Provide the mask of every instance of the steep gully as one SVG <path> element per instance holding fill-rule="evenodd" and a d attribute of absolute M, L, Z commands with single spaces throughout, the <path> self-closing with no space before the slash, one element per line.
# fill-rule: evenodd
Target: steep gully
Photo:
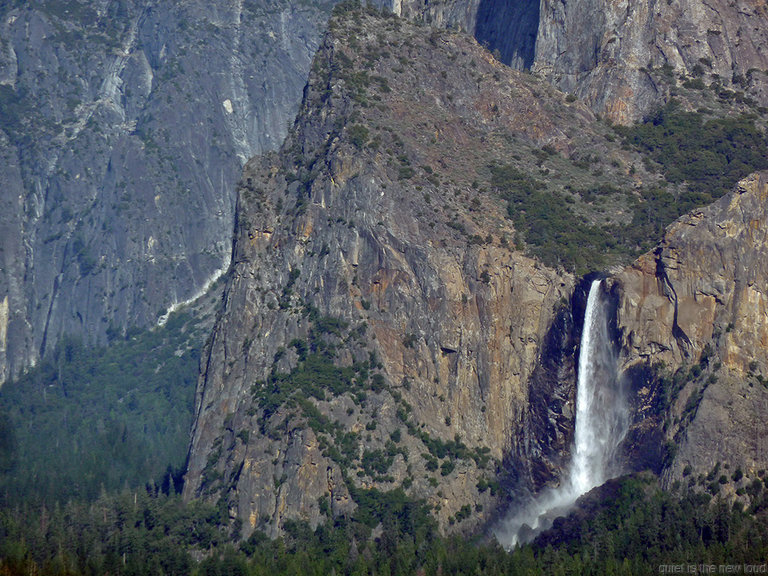
<path fill-rule="evenodd" d="M 559 486 L 545 491 L 527 505 L 503 521 L 495 532 L 501 543 L 508 547 L 527 541 L 551 525 L 553 519 L 567 511 L 581 495 L 600 485 L 621 471 L 616 457 L 619 445 L 627 434 L 630 419 L 627 399 L 618 376 L 616 351 L 608 327 L 607 305 L 601 290 L 601 280 L 593 280 L 590 287 L 584 316 L 582 338 L 579 354 L 574 446 L 567 476 Z"/>

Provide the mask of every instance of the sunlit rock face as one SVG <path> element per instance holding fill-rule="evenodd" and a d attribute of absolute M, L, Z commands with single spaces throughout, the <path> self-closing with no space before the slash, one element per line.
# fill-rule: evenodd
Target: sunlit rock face
<path fill-rule="evenodd" d="M 360 490 L 403 488 L 410 497 L 427 499 L 444 530 L 467 530 L 487 522 L 504 505 L 487 481 L 535 490 L 560 482 L 569 465 L 574 438 L 575 360 L 587 290 L 574 298 L 574 276 L 527 258 L 515 248 L 507 208 L 490 182 L 490 164 L 513 161 L 544 174 L 542 166 L 531 161 L 546 145 L 566 159 L 579 150 L 601 150 L 601 156 L 629 153 L 600 133 L 600 124 L 585 103 L 570 99 L 534 75 L 510 70 L 466 35 L 414 24 L 402 18 L 353 10 L 334 20 L 315 60 L 296 123 L 280 151 L 248 162 L 239 189 L 233 261 L 223 311 L 210 340 L 199 385 L 184 496 L 226 503 L 231 518 L 242 523 L 244 536 L 256 529 L 278 536 L 287 520 L 300 519 L 315 525 L 334 517 L 353 513 Z M 629 430 L 617 459 L 633 468 L 663 468 L 665 440 L 659 380 L 640 353 L 633 352 L 627 319 L 643 306 L 627 306 L 622 281 L 651 260 L 657 284 L 654 253 L 604 282 L 609 330 L 619 351 L 619 369 L 628 375 Z M 309 362 L 321 362 L 320 370 L 337 374 L 316 355 L 327 352 L 335 368 L 351 370 L 340 388 L 312 387 L 303 373 Z M 667 309 L 659 304 L 644 326 L 677 341 L 684 313 L 668 326 L 653 326 Z M 635 163 L 622 155 L 621 166 Z M 616 177 L 637 178 L 627 171 Z"/>
<path fill-rule="evenodd" d="M 596 111 L 618 122 L 627 123 L 637 120 L 670 97 L 669 87 L 659 85 L 648 72 L 650 68 L 669 67 L 669 73 L 676 77 L 689 78 L 700 77 L 707 86 L 713 81 L 733 90 L 744 91 L 761 102 L 766 102 L 768 81 L 764 72 L 768 67 L 768 11 L 764 2 L 757 0 L 736 3 L 723 0 L 705 3 L 694 0 L 659 2 L 644 0 L 562 2 L 558 0 L 544 0 L 541 5 L 533 69 L 562 89 L 583 99 Z"/>
<path fill-rule="evenodd" d="M 544 266 L 515 249 L 506 203 L 490 188 L 488 164 L 537 151 L 548 141 L 568 146 L 563 127 L 592 143 L 607 142 L 590 129 L 591 113 L 538 80 L 504 66 L 468 36 L 412 25 L 405 20 L 362 12 L 334 22 L 316 58 L 296 125 L 279 153 L 255 159 L 247 164 L 240 187 L 234 257 L 223 312 L 213 333 L 200 380 L 185 491 L 186 498 L 225 499 L 232 518 L 241 519 L 244 535 L 258 529 L 277 536 L 288 520 L 303 519 L 314 525 L 355 510 L 356 490 L 403 488 L 409 497 L 426 499 L 444 530 L 469 530 L 488 522 L 498 511 L 503 492 L 497 483 L 510 474 L 526 475 L 511 464 L 511 448 L 528 424 L 529 384 L 559 310 L 569 307 L 573 275 Z M 357 373 L 345 386 L 319 394 L 297 376 L 313 352 L 333 345 L 336 365 L 353 370 L 365 364 L 368 375 Z M 535 453 L 550 452 L 549 440 L 532 433 L 528 447 Z M 281 393 L 281 375 L 294 371 L 292 385 Z M 365 395 L 355 386 L 362 379 Z"/>
<path fill-rule="evenodd" d="M 669 227 L 657 250 L 644 256 L 610 281 L 618 298 L 617 323 L 621 336 L 623 371 L 638 375 L 638 409 L 650 423 L 661 408 L 661 420 L 667 420 L 665 438 L 679 446 L 663 476 L 670 482 L 701 473 L 707 474 L 720 462 L 753 474 L 766 466 L 765 428 L 758 423 L 766 416 L 768 393 L 764 384 L 768 368 L 768 293 L 768 174 L 761 171 L 741 181 L 733 191 L 710 206 L 693 212 Z M 653 365 L 668 379 L 661 387 L 643 373 L 642 366 Z M 653 408 L 654 397 L 664 396 L 663 405 Z"/>

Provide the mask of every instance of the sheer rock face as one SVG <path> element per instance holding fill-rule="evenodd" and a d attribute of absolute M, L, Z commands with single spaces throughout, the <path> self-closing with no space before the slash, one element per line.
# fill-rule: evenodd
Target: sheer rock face
<path fill-rule="evenodd" d="M 761 172 L 741 181 L 735 190 L 707 208 L 696 210 L 670 226 L 656 252 L 645 255 L 614 278 L 622 292 L 618 323 L 623 335 L 622 347 L 626 351 L 628 364 L 649 357 L 673 365 L 697 361 L 706 345 L 712 343 L 714 334 L 718 339 L 718 355 L 724 366 L 736 374 L 746 374 L 752 361 L 761 361 L 768 350 L 768 295 L 765 291 L 765 280 L 768 276 L 768 223 L 766 199 L 768 195 L 767 173 Z"/>
<path fill-rule="evenodd" d="M 670 422 L 667 436 L 680 445 L 677 456 L 665 474 L 667 479 L 681 479 L 686 465 L 698 472 L 709 473 L 719 461 L 754 473 L 766 465 L 766 433 L 762 425 L 768 406 L 768 392 L 762 382 L 768 369 L 768 174 L 762 171 L 742 180 L 734 191 L 707 208 L 695 211 L 670 226 L 657 250 L 644 256 L 611 280 L 618 301 L 617 324 L 621 333 L 625 369 L 629 371 L 642 364 L 663 364 L 669 372 L 683 366 L 680 391 L 674 393 L 666 415 Z M 701 368 L 705 377 L 694 377 Z"/>
<path fill-rule="evenodd" d="M 566 104 L 562 95 L 531 77 L 503 67 L 467 36 L 424 29 L 401 20 L 361 14 L 336 23 L 316 58 L 296 125 L 280 152 L 249 161 L 240 186 L 234 257 L 222 315 L 213 331 L 200 383 L 185 489 L 186 498 L 226 499 L 232 517 L 242 519 L 245 533 L 256 528 L 277 535 L 288 518 L 320 523 L 327 516 L 352 513 L 355 489 L 403 487 L 409 496 L 427 499 L 444 528 L 463 507 L 486 506 L 453 529 L 486 522 L 499 502 L 479 482 L 503 474 L 549 481 L 570 444 L 572 383 L 557 390 L 559 405 L 540 419 L 529 415 L 530 384 L 545 345 L 568 366 L 551 366 L 535 378 L 539 384 L 557 388 L 551 378 L 574 373 L 570 310 L 554 321 L 573 290 L 573 276 L 547 268 L 515 251 L 507 239 L 515 237 L 503 201 L 489 187 L 488 165 L 537 149 L 547 141 L 562 149 L 581 149 L 605 138 L 592 132 L 591 115 L 583 106 Z M 323 339 L 335 346 L 338 366 L 373 361 L 364 402 L 356 392 L 308 393 L 271 404 L 279 377 L 301 364 L 299 341 L 317 342 L 322 318 L 333 317 L 337 332 L 327 328 Z M 430 456 L 429 438 L 449 445 L 458 438 L 468 452 L 490 456 L 487 466 L 469 456 Z M 382 471 L 372 474 L 366 454 L 402 449 Z M 341 459 L 340 430 L 357 434 L 354 451 Z M 534 471 L 508 467 L 526 466 L 525 456 L 545 461 Z M 526 447 L 517 454 L 511 444 L 525 436 Z M 549 410 L 543 393 L 536 409 Z M 396 444 L 388 444 L 393 434 L 402 436 Z"/>
<path fill-rule="evenodd" d="M 380 3 L 399 14 L 440 26 L 455 27 L 467 31 L 498 54 L 504 63 L 519 69 L 529 68 L 561 89 L 582 98 L 594 111 L 619 123 L 630 123 L 638 120 L 670 98 L 670 86 L 658 82 L 647 69 L 668 66 L 673 75 L 687 78 L 700 77 L 707 86 L 716 81 L 735 91 L 743 91 L 764 105 L 768 100 L 768 10 L 762 0 L 749 0 L 745 2 L 685 0 L 672 2 L 649 0 L 581 0 L 577 2 L 558 0 L 529 1 L 471 0 L 434 3 L 421 0 L 398 0 Z"/>
<path fill-rule="evenodd" d="M 707 85 L 717 78 L 726 85 L 749 93 L 763 103 L 768 98 L 766 71 L 768 67 L 768 9 L 762 0 L 752 0 L 744 2 L 687 0 L 671 2 L 643 0 L 564 2 L 560 0 L 544 0 L 541 4 L 534 69 L 563 90 L 574 93 L 588 103 L 592 109 L 620 123 L 634 122 L 670 96 L 657 86 L 647 71 L 648 67 L 670 66 L 674 73 L 687 76 L 701 76 Z"/>
<path fill-rule="evenodd" d="M 254 154 L 279 147 L 295 112 L 331 3 L 307 6 L 222 0 L 211 2 L 163 2 L 131 0 L 118 2 L 5 2 L 0 9 L 0 178 L 3 206 L 0 217 L 3 250 L 0 291 L 0 382 L 36 361 L 64 333 L 80 335 L 88 342 L 105 342 L 107 331 L 154 324 L 171 304 L 189 299 L 229 263 L 236 183 L 246 160 Z"/>

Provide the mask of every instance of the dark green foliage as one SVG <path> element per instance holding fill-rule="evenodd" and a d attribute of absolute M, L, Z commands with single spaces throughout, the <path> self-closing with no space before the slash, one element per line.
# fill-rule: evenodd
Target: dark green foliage
<path fill-rule="evenodd" d="M 347 15 L 357 12 L 361 11 L 361 4 L 359 0 L 344 0 L 334 6 L 332 13 L 333 17 L 337 19 L 343 19 Z"/>
<path fill-rule="evenodd" d="M 468 505 L 463 505 L 460 510 L 456 513 L 455 518 L 458 523 L 470 517 L 472 512 L 471 511 L 471 507 Z"/>
<path fill-rule="evenodd" d="M 368 129 L 364 126 L 359 124 L 353 124 L 349 129 L 349 135 L 350 141 L 353 145 L 359 149 L 363 149 L 368 141 L 369 137 L 369 133 Z"/>
<path fill-rule="evenodd" d="M 660 397 L 656 407 L 659 414 L 666 413 L 667 410 L 675 401 L 688 381 L 688 372 L 686 367 L 680 367 L 671 376 L 663 367 L 653 366 L 651 379 L 658 380 L 660 388 Z M 698 405 L 697 401 L 694 407 Z"/>
<path fill-rule="evenodd" d="M 702 493 L 676 494 L 659 490 L 654 477 L 644 476 L 614 480 L 602 488 L 600 498 L 587 499 L 573 515 L 556 520 L 554 527 L 530 544 L 507 553 L 494 542 L 477 543 L 462 537 L 440 537 L 426 503 L 409 499 L 401 489 L 387 492 L 354 488 L 349 492 L 359 507 L 349 516 L 337 516 L 313 530 L 303 522 L 285 521 L 283 537 L 272 541 L 258 530 L 238 544 L 233 542 L 225 506 L 208 506 L 197 503 L 184 504 L 175 496 L 168 497 L 151 490 L 101 497 L 90 505 L 69 504 L 59 508 L 8 508 L 0 512 L 0 574 L 195 574 L 272 576 L 387 574 L 461 575 L 608 574 L 637 575 L 658 574 L 660 564 L 762 564 L 768 552 L 768 502 L 758 478 L 759 489 L 751 491 L 749 509 L 717 501 Z M 472 508 L 465 504 L 452 518 L 456 523 L 473 517 Z M 330 505 L 327 499 L 320 506 L 329 514 Z M 373 539 L 374 527 L 382 527 Z"/>
<path fill-rule="evenodd" d="M 375 450 L 365 450 L 362 459 L 362 465 L 365 473 L 371 476 L 386 474 L 393 462 L 393 457 L 382 450 L 379 449 Z"/>
<path fill-rule="evenodd" d="M 293 287 L 296 281 L 300 275 L 300 269 L 295 268 L 290 271 L 288 280 L 286 284 L 283 289 L 279 304 L 281 309 L 285 309 L 289 307 L 290 303 L 290 299 L 293 293 Z"/>
<path fill-rule="evenodd" d="M 0 474 L 6 473 L 12 470 L 15 464 L 17 455 L 17 443 L 15 433 L 10 421 L 4 413 L 0 412 Z"/>
<path fill-rule="evenodd" d="M 81 236 L 76 236 L 72 244 L 72 252 L 79 265 L 81 274 L 85 276 L 92 272 L 96 265 L 96 260 L 87 245 L 83 240 Z"/>
<path fill-rule="evenodd" d="M 453 472 L 455 468 L 455 463 L 451 460 L 445 460 L 441 465 L 441 475 L 446 476 Z"/>
<path fill-rule="evenodd" d="M 370 355 L 368 360 L 347 366 L 336 366 L 336 345 L 332 343 L 349 336 L 347 332 L 348 324 L 340 319 L 328 316 L 321 316 L 317 310 L 307 305 L 304 310 L 312 323 L 308 340 L 293 339 L 288 345 L 297 353 L 297 365 L 288 373 L 278 372 L 275 364 L 267 380 L 255 383 L 251 390 L 253 399 L 261 410 L 260 423 L 261 433 L 271 435 L 280 433 L 271 422 L 272 418 L 282 406 L 290 410 L 297 409 L 306 425 L 316 433 L 322 453 L 336 462 L 345 470 L 357 460 L 360 439 L 357 433 L 349 432 L 338 422 L 322 414 L 312 399 L 323 401 L 329 396 L 337 397 L 349 394 L 357 404 L 364 404 L 368 390 L 380 392 L 388 388 L 382 375 L 377 373 L 370 375 L 370 370 L 378 365 L 374 356 Z M 363 465 L 367 473 L 374 475 L 384 474 L 391 464 L 393 454 L 385 453 L 383 462 L 377 453 L 367 453 Z M 275 358 L 275 363 L 287 353 L 284 349 Z M 375 429 L 374 421 L 365 428 L 370 430 Z"/>
<path fill-rule="evenodd" d="M 306 341 L 296 338 L 289 343 L 289 347 L 294 348 L 297 354 L 300 361 L 306 360 L 307 356 L 308 349 L 308 345 Z"/>
<path fill-rule="evenodd" d="M 380 373 L 376 373 L 371 377 L 371 381 L 370 388 L 372 392 L 377 393 L 383 391 L 386 387 L 386 382 L 384 378 Z"/>
<path fill-rule="evenodd" d="M 267 421 L 278 408 L 291 398 L 314 398 L 324 401 L 327 391 L 334 395 L 361 390 L 365 383 L 360 376 L 367 375 L 367 365 L 358 364 L 348 367 L 339 367 L 334 364 L 334 356 L 326 351 L 320 352 L 316 351 L 308 354 L 303 352 L 304 360 L 300 359 L 297 367 L 287 374 L 273 371 L 267 381 L 257 382 L 252 388 L 252 393 L 260 408 L 264 410 L 262 419 Z M 306 347 L 305 343 L 299 348 L 303 351 Z"/>
<path fill-rule="evenodd" d="M 490 165 L 493 185 L 499 194 L 507 203 L 509 216 L 523 236 L 531 251 L 549 265 L 559 265 L 579 271 L 602 268 L 612 252 L 617 252 L 619 240 L 610 229 L 588 225 L 571 210 L 565 196 L 561 192 L 547 191 L 542 184 L 510 165 Z"/>
<path fill-rule="evenodd" d="M 479 492 L 482 493 L 490 489 L 491 495 L 495 495 L 499 489 L 499 484 L 497 481 L 493 480 L 490 481 L 483 477 L 478 481 L 476 486 Z"/>
<path fill-rule="evenodd" d="M 666 226 L 692 209 L 703 206 L 722 196 L 741 178 L 756 170 L 768 168 L 768 142 L 749 116 L 706 120 L 702 114 L 680 111 L 675 104 L 669 104 L 648 121 L 632 127 L 617 127 L 625 145 L 645 154 L 649 168 L 660 171 L 670 184 L 686 186 L 674 194 L 662 187 L 647 188 L 631 193 L 606 185 L 575 191 L 588 206 L 610 198 L 623 198 L 632 210 L 632 221 L 626 225 L 590 223 L 573 210 L 574 199 L 556 190 L 547 190 L 544 184 L 510 165 L 491 164 L 492 185 L 507 204 L 509 216 L 531 252 L 550 266 L 560 265 L 579 272 L 603 268 L 611 263 L 627 261 L 652 247 L 660 238 Z M 575 163 L 586 169 L 594 159 L 590 154 Z"/>
<path fill-rule="evenodd" d="M 314 322 L 314 329 L 321 334 L 332 334 L 337 336 L 341 336 L 341 332 L 347 328 L 348 324 L 344 321 L 340 319 L 328 316 L 318 317 Z"/>
<path fill-rule="evenodd" d="M 113 496 L 103 496 L 87 504 L 70 503 L 52 508 L 44 506 L 7 507 L 0 512 L 0 573 L 5 574 L 162 574 L 185 575 L 191 573 L 195 564 L 190 555 L 191 550 L 218 550 L 227 539 L 220 510 L 199 503 L 183 504 L 178 496 L 165 496 L 154 489 L 126 492 Z"/>
<path fill-rule="evenodd" d="M 622 191 L 610 185 L 605 184 L 603 185 L 597 186 L 590 188 L 581 189 L 576 191 L 581 197 L 584 202 L 592 203 L 606 197 L 617 196 L 622 194 Z"/>
<path fill-rule="evenodd" d="M 32 146 L 35 142 L 25 125 L 25 121 L 34 120 L 40 121 L 34 109 L 33 100 L 23 86 L 16 89 L 4 83 L 0 88 L 0 116 L 3 120 L 3 128 L 13 143 L 22 146 Z"/>
<path fill-rule="evenodd" d="M 511 166 L 491 165 L 492 183 L 499 195 L 507 201 L 508 213 L 532 253 L 551 266 L 558 265 L 581 272 L 603 268 L 612 262 L 627 260 L 650 248 L 661 235 L 665 226 L 682 213 L 671 194 L 659 189 L 644 189 L 640 198 L 628 197 L 633 209 L 633 222 L 628 226 L 590 224 L 573 211 L 571 199 L 560 192 L 547 190 L 539 183 Z M 592 203 L 606 197 L 621 195 L 625 193 L 610 186 L 605 185 L 577 191 L 583 202 Z"/>
<path fill-rule="evenodd" d="M 441 459 L 447 457 L 463 459 L 466 458 L 471 458 L 471 453 L 465 444 L 458 438 L 453 441 L 449 441 L 445 442 L 438 438 L 431 437 L 426 431 L 418 429 L 408 430 L 414 435 L 420 438 L 431 454 L 435 457 Z"/>
<path fill-rule="evenodd" d="M 764 513 L 754 516 L 744 513 L 739 505 L 731 507 L 723 501 L 710 502 L 710 495 L 692 492 L 680 496 L 660 490 L 651 477 L 630 477 L 609 485 L 603 492 L 603 499 L 589 510 L 555 523 L 555 528 L 539 538 L 533 551 L 539 561 L 556 558 L 560 562 L 572 566 L 575 561 L 583 563 L 576 573 L 607 573 L 613 567 L 627 565 L 630 569 L 623 572 L 629 574 L 657 574 L 661 564 L 724 564 L 761 563 L 768 547 L 768 520 Z"/>
<path fill-rule="evenodd" d="M 410 166 L 400 166 L 398 169 L 398 179 L 408 179 L 412 178 L 415 174 L 415 170 Z"/>
<path fill-rule="evenodd" d="M 701 78 L 696 78 L 691 80 L 687 80 L 683 82 L 683 86 L 688 89 L 703 90 L 707 87 L 704 82 Z"/>
<path fill-rule="evenodd" d="M 407 411 L 402 406 L 398 408 L 400 419 L 406 424 L 409 434 L 420 439 L 425 446 L 429 450 L 429 454 L 422 455 L 426 460 L 426 469 L 432 471 L 437 469 L 439 460 L 446 458 L 452 460 L 474 460 L 478 467 L 485 468 L 490 459 L 489 454 L 490 450 L 486 447 L 481 447 L 474 449 L 470 449 L 461 440 L 460 435 L 455 435 L 454 440 L 444 441 L 438 438 L 434 438 L 426 431 L 418 427 L 408 420 Z M 443 476 L 453 470 L 453 463 L 443 470 L 448 470 Z"/>
<path fill-rule="evenodd" d="M 632 127 L 616 129 L 625 137 L 625 143 L 646 154 L 671 183 L 688 183 L 689 191 L 677 199 L 679 213 L 684 213 L 695 207 L 708 203 L 730 190 L 737 181 L 753 171 L 768 168 L 768 143 L 765 136 L 756 128 L 753 118 L 747 116 L 707 119 L 698 113 L 680 111 L 675 103 L 671 102 L 648 121 Z"/>
<path fill-rule="evenodd" d="M 176 314 L 162 327 L 150 332 L 136 331 L 125 340 L 114 340 L 109 348 L 87 349 L 79 340 L 63 339 L 50 357 L 17 380 L 6 383 L 0 391 L 0 429 L 0 460 L 0 499 L 17 503 L 26 500 L 65 501 L 69 498 L 96 498 L 102 489 L 113 490 L 125 486 L 140 486 L 154 478 L 160 478 L 170 463 L 175 470 L 184 466 L 199 360 L 198 346 L 203 339 L 188 315 Z"/>

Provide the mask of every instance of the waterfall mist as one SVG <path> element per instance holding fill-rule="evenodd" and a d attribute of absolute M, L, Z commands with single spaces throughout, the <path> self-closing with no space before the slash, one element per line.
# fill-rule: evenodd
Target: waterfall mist
<path fill-rule="evenodd" d="M 526 506 L 502 522 L 495 532 L 501 544 L 509 548 L 528 541 L 550 526 L 555 518 L 566 513 L 581 495 L 620 473 L 616 461 L 617 448 L 626 435 L 629 423 L 629 416 L 626 398 L 617 376 L 617 358 L 608 327 L 608 319 L 600 288 L 601 281 L 595 280 L 591 284 L 586 307 L 578 363 L 578 375 L 576 399 L 575 432 L 571 463 L 566 476 L 558 487 L 545 490 Z"/>

